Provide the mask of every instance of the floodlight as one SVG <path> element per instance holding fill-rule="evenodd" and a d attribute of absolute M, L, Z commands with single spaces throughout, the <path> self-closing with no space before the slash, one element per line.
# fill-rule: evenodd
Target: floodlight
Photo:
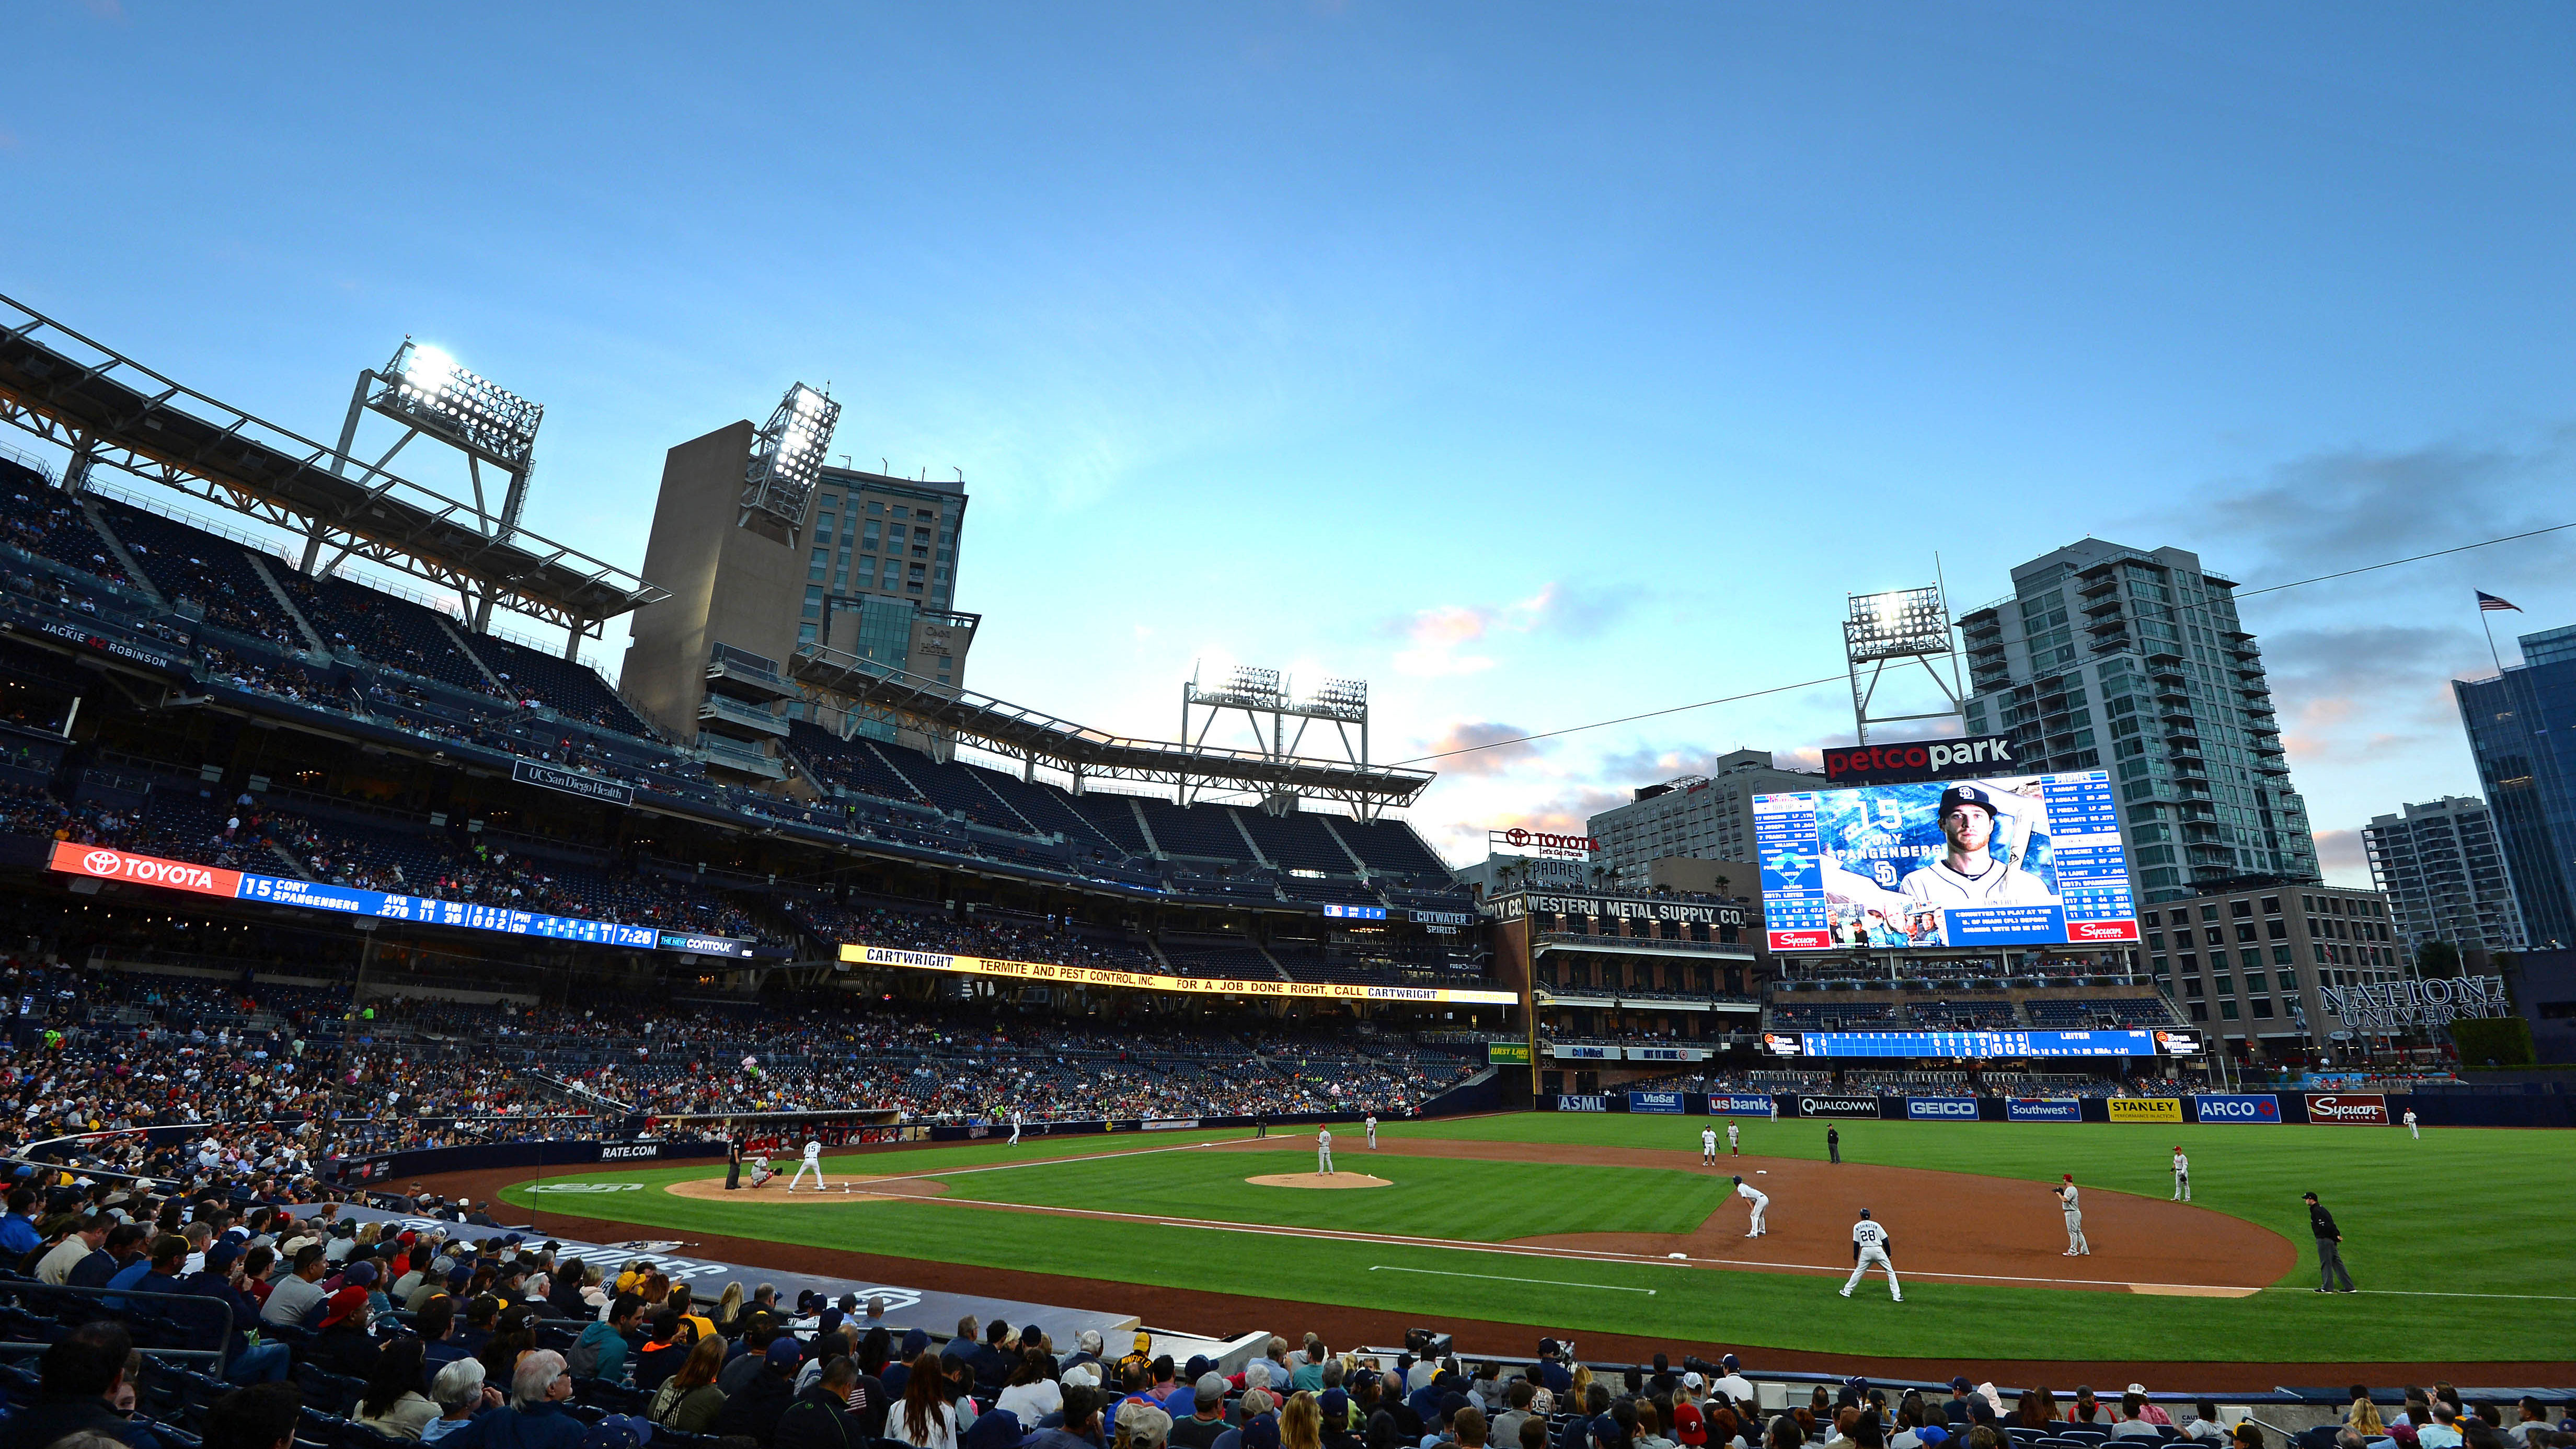
<path fill-rule="evenodd" d="M 1308 708 L 1343 717 L 1365 718 L 1368 684 L 1363 680 L 1344 678 L 1327 678 L 1306 702 Z"/>
<path fill-rule="evenodd" d="M 543 408 L 460 366 L 446 350 L 407 338 L 379 377 L 384 386 L 366 404 L 408 425 L 437 436 L 512 473 L 524 476 L 530 463 Z"/>
<path fill-rule="evenodd" d="M 840 411 L 839 403 L 800 382 L 792 385 L 756 438 L 747 467 L 742 507 L 771 515 L 793 528 L 801 526 L 807 504 L 819 480 Z"/>
<path fill-rule="evenodd" d="M 1940 590 L 1935 587 L 1848 596 L 1849 616 L 1844 626 L 1848 659 L 1856 661 L 1949 653 L 1950 624 Z"/>

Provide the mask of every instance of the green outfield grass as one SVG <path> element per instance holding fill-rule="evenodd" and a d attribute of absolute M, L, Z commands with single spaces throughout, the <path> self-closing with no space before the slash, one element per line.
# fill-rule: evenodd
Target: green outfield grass
<path fill-rule="evenodd" d="M 1463 1248 L 1280 1238 L 1158 1222 L 1161 1217 L 1488 1242 L 1567 1231 L 1686 1232 L 1724 1204 L 1721 1181 L 1688 1171 L 1398 1157 L 1367 1160 L 1355 1133 L 1337 1134 L 1341 1165 L 1396 1179 L 1397 1187 L 1361 1192 L 1283 1192 L 1246 1185 L 1247 1161 L 1130 1135 L 833 1156 L 830 1171 L 923 1174 L 1019 1162 L 1033 1165 L 946 1177 L 947 1196 L 1138 1215 L 1133 1222 L 1034 1214 L 1001 1220 L 932 1202 L 756 1203 L 694 1201 L 659 1192 L 531 1195 L 524 1182 L 502 1193 L 514 1205 L 661 1227 L 958 1263 L 1382 1309 L 1414 1315 L 1537 1323 L 1558 1331 L 1636 1333 L 1715 1347 L 1759 1346 L 1880 1356 L 2289 1362 L 2326 1360 L 2459 1361 L 2559 1358 L 2576 1338 L 2576 1287 L 2565 1279 L 2564 1215 L 2576 1194 L 2576 1135 L 2448 1128 L 2411 1141 L 2402 1130 L 2339 1127 L 1858 1122 L 1839 1125 L 1845 1160 L 2048 1181 L 2072 1171 L 2087 1187 L 2166 1195 L 2170 1147 L 2180 1142 L 2192 1156 L 2196 1204 L 2271 1227 L 2301 1247 L 2303 1263 L 2276 1288 L 2244 1299 L 2173 1298 L 1909 1281 L 1903 1305 L 1866 1292 L 1844 1301 L 1819 1277 L 1504 1255 Z M 1693 1149 L 1706 1119 L 1614 1114 L 1515 1114 L 1381 1127 L 1386 1136 Z M 2334 1209 L 2361 1295 L 2317 1297 L 2300 1193 L 2313 1189 Z M 1826 1123 L 1743 1121 L 1746 1152 L 1821 1159 Z M 549 1173 L 557 1181 L 665 1183 L 709 1174 L 705 1162 L 674 1168 Z M 1125 1154 L 1086 1161 L 1039 1162 L 1080 1153 Z"/>

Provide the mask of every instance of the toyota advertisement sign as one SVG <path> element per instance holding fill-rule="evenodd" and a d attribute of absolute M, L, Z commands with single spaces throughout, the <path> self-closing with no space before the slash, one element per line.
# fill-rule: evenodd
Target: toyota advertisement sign
<path fill-rule="evenodd" d="M 2308 1121 L 2313 1124 L 2364 1125 L 2386 1126 L 2390 1124 L 2391 1117 L 2385 1095 L 2352 1093 L 2311 1094 L 2305 1096 Z"/>
<path fill-rule="evenodd" d="M 2278 1099 L 2272 1094 L 2204 1094 L 2193 1097 L 2196 1119 L 2203 1123 L 2278 1124 L 2282 1121 Z"/>

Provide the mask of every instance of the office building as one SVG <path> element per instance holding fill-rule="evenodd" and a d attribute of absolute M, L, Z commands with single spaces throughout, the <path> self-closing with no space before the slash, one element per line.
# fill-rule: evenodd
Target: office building
<path fill-rule="evenodd" d="M 1960 626 L 1969 664 L 1968 733 L 2011 735 L 2026 770 L 2108 769 L 2118 793 L 2141 901 L 2152 904 L 2215 892 L 2240 879 L 2318 880 L 2315 845 L 2304 804 L 2292 787 L 2260 652 L 2237 618 L 2231 581 L 2204 572 L 2196 554 L 2170 547 L 2148 551 L 2089 538 L 2013 569 L 2013 597 L 1962 616 Z"/>
<path fill-rule="evenodd" d="M 1706 775 L 1690 775 L 1637 789 L 1631 802 L 1589 817 L 1587 832 L 1601 843 L 1593 858 L 1606 888 L 1644 890 L 1651 884 L 1649 866 L 1667 857 L 1746 862 L 1755 858 L 1752 801 L 1756 795 L 1824 789 L 1821 775 L 1778 768 L 1768 750 L 1739 750 L 1716 758 Z M 1759 898 L 1758 879 L 1734 886 L 1734 893 Z"/>
<path fill-rule="evenodd" d="M 2525 942 L 2534 949 L 2576 946 L 2576 887 L 2571 887 L 2571 871 L 2576 871 L 2576 727 L 2576 625 L 2520 636 L 2522 662 L 2489 679 L 2452 682 L 2511 884 Z"/>
<path fill-rule="evenodd" d="M 2480 946 L 2491 952 L 2520 951 L 2524 945 L 2521 921 L 2491 813 L 2482 799 L 2447 796 L 2428 804 L 2404 804 L 2402 813 L 2377 815 L 2361 832 L 2374 883 L 2388 900 L 2396 935 L 2410 960 L 2427 942 L 2442 941 L 2462 950 Z"/>
<path fill-rule="evenodd" d="M 2149 967 L 2158 985 L 2182 1008 L 2188 1020 L 2219 1037 L 2286 1048 L 2322 1047 L 2343 1022 L 2323 1011 L 2318 987 L 2366 985 L 2407 978 L 2407 958 L 2395 937 L 2387 902 L 2377 892 L 2291 883 L 2167 901 L 2140 912 Z"/>

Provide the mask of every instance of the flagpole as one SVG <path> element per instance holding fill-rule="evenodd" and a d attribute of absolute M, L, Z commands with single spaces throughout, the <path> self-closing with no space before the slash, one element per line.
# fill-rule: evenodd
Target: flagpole
<path fill-rule="evenodd" d="M 2490 611 L 2481 604 L 2479 612 L 2482 628 L 2490 645 L 2491 659 L 2494 660 L 2499 677 L 2502 672 L 2500 657 L 2493 639 L 2489 617 Z"/>

